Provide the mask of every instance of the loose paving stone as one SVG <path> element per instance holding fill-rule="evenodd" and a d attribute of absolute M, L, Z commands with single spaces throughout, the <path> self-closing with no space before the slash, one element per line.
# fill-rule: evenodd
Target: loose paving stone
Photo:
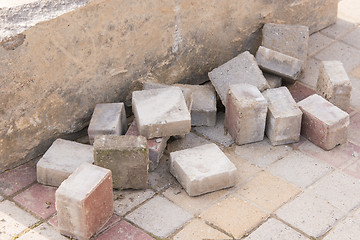
<path fill-rule="evenodd" d="M 268 217 L 268 214 L 250 204 L 250 203 L 244 200 L 237 196 L 229 196 L 229 197 L 217 203 L 207 210 L 201 214 L 201 218 L 210 223 L 224 230 L 233 236 L 237 239 L 242 237 L 245 233 L 249 232 L 260 223 Z"/>
<path fill-rule="evenodd" d="M 240 187 L 240 189 L 235 194 L 239 194 L 260 206 L 271 213 L 288 201 L 294 196 L 300 193 L 301 189 L 267 172 L 261 172 L 251 180 Z"/>
<path fill-rule="evenodd" d="M 344 68 L 342 63 L 338 61 L 323 61 L 321 65 L 319 76 L 317 83 L 317 94 L 318 94 L 344 111 L 348 111 L 350 106 L 350 102 L 351 92 L 352 88 L 350 80 Z"/>
<path fill-rule="evenodd" d="M 340 144 L 344 144 L 347 140 L 349 123 L 350 123 L 349 114 L 343 111 L 317 94 L 315 94 L 299 102 L 298 104 L 303 113 L 302 123 L 301 130 L 301 135 L 305 137 L 312 142 L 325 150 L 329 150 Z"/>
<path fill-rule="evenodd" d="M 113 195 L 111 171 L 103 168 L 86 163 L 83 163 L 80 167 L 73 172 L 60 186 L 56 192 L 56 207 L 58 219 L 58 227 L 61 234 L 71 237 L 82 239 L 88 239 L 98 231 L 111 217 L 113 213 Z"/>
<path fill-rule="evenodd" d="M 263 92 L 263 96 L 264 96 L 268 103 L 268 111 L 266 123 L 266 134 L 273 145 L 278 145 L 292 143 L 299 141 L 300 136 L 302 113 L 286 87 L 282 87 L 274 89 L 269 89 Z"/>
<path fill-rule="evenodd" d="M 284 239 L 293 240 L 309 240 L 309 239 L 300 233 L 299 233 L 290 227 L 279 221 L 271 217 L 268 221 L 263 224 L 246 238 L 244 239 L 247 240 L 262 240 L 266 239 L 277 240 L 286 240 Z"/>
<path fill-rule="evenodd" d="M 15 203 L 6 200 L 0 203 L 0 239 L 12 239 L 29 227 L 33 225 L 39 221 L 34 217 L 28 213 L 16 206 Z"/>
<path fill-rule="evenodd" d="M 138 91 L 134 91 L 132 95 L 132 106 L 136 121 L 137 126 L 140 134 L 148 139 L 159 137 L 179 135 L 190 133 L 191 121 L 190 113 L 186 105 L 184 97 L 181 90 L 175 86 L 170 88 L 164 88 Z"/>
<path fill-rule="evenodd" d="M 167 140 L 168 142 L 169 137 L 160 137 L 158 138 L 148 139 L 147 142 L 148 147 L 149 151 L 149 171 L 154 171 L 158 165 L 160 160 L 167 145 Z M 125 135 L 139 136 L 140 134 L 138 131 L 136 124 L 136 121 L 133 121 L 131 125 L 129 126 L 128 130 Z"/>
<path fill-rule="evenodd" d="M 348 34 L 344 37 L 343 36 L 342 41 L 356 48 L 360 48 L 360 29 L 358 26 L 356 29 Z"/>
<path fill-rule="evenodd" d="M 265 78 L 267 81 L 271 89 L 272 88 L 276 88 L 281 87 L 282 83 L 282 78 L 278 76 L 268 73 L 263 73 Z"/>
<path fill-rule="evenodd" d="M 29 185 L 35 181 L 36 181 L 36 171 L 35 167 L 30 164 L 25 164 L 18 167 L 0 174 L 0 194 L 4 195 L 5 196 L 9 196 L 22 189 Z"/>
<path fill-rule="evenodd" d="M 316 238 L 324 234 L 340 219 L 345 215 L 342 211 L 331 205 L 328 202 L 309 193 L 305 192 L 291 202 L 283 206 L 276 211 L 276 215 L 280 218 L 293 226 L 298 229 L 311 236 Z"/>
<path fill-rule="evenodd" d="M 308 48 L 309 34 L 309 28 L 305 26 L 297 25 L 290 25 L 280 24 L 268 23 L 264 25 L 262 32 L 263 36 L 262 46 L 273 50 L 290 56 L 301 60 L 306 62 Z"/>
<path fill-rule="evenodd" d="M 338 18 L 335 24 L 332 25 L 320 31 L 323 34 L 333 39 L 338 39 L 343 37 L 344 35 L 353 30 L 357 27 L 356 26 L 355 24 L 345 20 L 346 19 Z"/>
<path fill-rule="evenodd" d="M 76 142 L 60 139 L 56 139 L 53 143 L 36 165 L 37 173 L 37 181 L 42 184 L 58 187 L 75 169 L 85 162 L 92 164 L 94 160 L 93 155 L 93 146 L 89 145 L 81 144 Z"/>
<path fill-rule="evenodd" d="M 196 240 L 213 239 L 217 239 L 230 240 L 231 238 L 223 233 L 209 226 L 200 220 L 198 219 L 194 219 L 194 220 L 190 222 L 187 226 L 173 237 L 174 240 Z"/>
<path fill-rule="evenodd" d="M 317 32 L 309 36 L 308 52 L 308 56 L 311 56 L 315 54 L 321 50 L 327 47 L 332 43 L 334 42 L 334 40 L 330 38 L 319 32 Z"/>
<path fill-rule="evenodd" d="M 308 58 L 308 60 L 307 60 L 303 71 L 299 79 L 294 85 L 296 86 L 298 82 L 304 83 L 305 84 L 313 88 L 316 88 L 318 78 L 319 74 L 320 64 L 321 66 L 321 61 L 317 60 L 313 58 Z M 314 92 L 310 94 L 306 96 L 306 97 L 311 95 L 316 92 L 312 91 Z M 305 98 L 305 97 L 301 99 L 299 100 L 301 100 Z"/>
<path fill-rule="evenodd" d="M 134 223 L 143 229 L 161 238 L 165 238 L 180 228 L 188 221 L 192 218 L 192 215 L 185 211 L 168 200 L 160 196 L 157 196 L 147 202 L 128 215 L 127 214 L 126 219 Z"/>
<path fill-rule="evenodd" d="M 195 196 L 214 191 L 230 187 L 236 185 L 236 175 L 237 169 L 216 144 L 212 143 L 196 147 L 171 153 L 170 156 L 171 162 L 170 167 L 170 171 L 185 189 L 190 196 Z"/>
<path fill-rule="evenodd" d="M 261 91 L 262 91 L 270 87 L 268 84 L 257 64 L 255 57 L 246 51 L 217 68 L 208 73 L 210 79 L 218 94 L 224 106 L 226 105 L 227 92 L 230 86 L 231 85 L 243 83 L 251 84 L 257 87 Z"/>
<path fill-rule="evenodd" d="M 238 84 L 234 85 L 231 85 L 228 92 L 225 115 L 225 127 L 233 138 L 236 144 L 240 145 L 253 142 L 262 141 L 264 137 L 266 118 L 268 108 L 268 104 L 266 100 L 260 92 L 255 86 L 248 84 Z"/>
<path fill-rule="evenodd" d="M 117 192 L 114 193 L 115 197 L 114 206 L 115 213 L 121 216 L 123 216 L 137 206 L 153 196 L 155 194 L 152 190 L 148 189 L 144 190 L 124 190 Z"/>
<path fill-rule="evenodd" d="M 229 133 L 226 133 L 224 127 L 225 115 L 222 111 L 217 114 L 217 121 L 215 127 L 204 127 L 206 126 L 198 127 L 194 127 L 194 131 L 199 133 L 209 139 L 226 147 L 229 147 L 232 143 L 233 145 L 234 141 Z"/>
<path fill-rule="evenodd" d="M 136 189 L 140 189 L 147 188 L 148 182 L 148 176 L 149 154 L 146 137 L 140 136 L 118 136 L 105 135 L 101 136 L 96 136 L 94 144 L 94 163 L 98 166 L 112 170 L 113 187 L 117 189 L 125 189 L 129 188 Z"/>
<path fill-rule="evenodd" d="M 360 223 L 359 219 L 353 216 L 349 216 L 349 217 L 345 219 L 339 223 L 327 234 L 323 240 L 340 240 L 338 239 L 345 240 L 354 240 L 359 238 L 360 234 Z"/>
<path fill-rule="evenodd" d="M 39 184 L 35 184 L 21 193 L 14 197 L 15 202 L 34 213 L 37 216 L 45 219 L 49 217 L 56 212 L 55 207 L 55 194 L 56 188 L 47 186 L 44 186 Z"/>
<path fill-rule="evenodd" d="M 287 86 L 292 96 L 296 102 L 299 102 L 308 97 L 316 93 L 316 91 L 315 90 L 308 87 L 303 84 L 296 82 L 297 83 Z"/>
<path fill-rule="evenodd" d="M 315 195 L 327 201 L 332 205 L 345 212 L 347 212 L 354 208 L 360 204 L 360 184 L 359 180 L 340 172 L 336 171 L 322 179 L 315 185 L 308 190 Z"/>
<path fill-rule="evenodd" d="M 308 156 L 298 151 L 293 151 L 292 153 L 280 160 L 270 166 L 268 170 L 273 174 L 280 177 L 301 188 L 306 188 L 312 184 L 331 171 L 332 167 L 324 163 L 320 162 L 315 159 Z"/>
<path fill-rule="evenodd" d="M 283 78 L 293 80 L 297 80 L 300 76 L 301 71 L 304 63 L 303 61 L 298 59 L 274 50 L 260 46 L 256 54 L 256 60 L 259 66 L 262 70 L 282 77 Z"/>
<path fill-rule="evenodd" d="M 195 147 L 202 145 L 211 143 L 211 142 L 202 137 L 199 136 L 191 132 L 190 133 L 185 135 L 185 137 L 181 139 L 177 139 L 169 143 L 168 142 L 167 148 L 169 152 L 173 152 L 190 148 Z"/>
<path fill-rule="evenodd" d="M 16 239 L 21 240 L 48 240 L 52 239 L 61 240 L 66 240 L 69 239 L 63 236 L 52 227 L 49 225 L 45 223 L 43 223 L 25 234 Z"/>
<path fill-rule="evenodd" d="M 88 132 L 90 143 L 93 144 L 95 136 L 102 135 L 118 135 L 125 134 L 127 126 L 126 125 L 126 116 L 124 103 L 104 103 L 102 104 L 97 104 L 95 108 L 88 128 Z"/>
<path fill-rule="evenodd" d="M 348 136 L 349 141 L 350 141 L 360 146 L 360 137 L 359 139 L 360 133 L 360 113 L 356 113 L 352 116 L 351 116 L 350 120 L 349 133 L 349 138 Z"/>

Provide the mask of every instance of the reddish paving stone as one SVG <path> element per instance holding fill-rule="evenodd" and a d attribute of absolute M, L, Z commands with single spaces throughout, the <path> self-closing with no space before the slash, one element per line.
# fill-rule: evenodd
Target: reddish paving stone
<path fill-rule="evenodd" d="M 360 133 L 360 113 L 356 113 L 350 118 L 350 122 L 349 131 L 348 140 L 356 144 L 360 145 L 360 137 L 359 139 Z"/>
<path fill-rule="evenodd" d="M 33 183 L 36 179 L 36 171 L 35 167 L 30 165 L 31 164 L 25 164 L 13 169 L 5 172 L 0 175 L 0 194 L 7 196 L 9 196 Z"/>
<path fill-rule="evenodd" d="M 40 184 L 35 184 L 28 189 L 14 197 L 14 200 L 19 204 L 29 210 L 35 214 L 39 217 L 45 219 L 49 217 L 56 212 L 55 207 L 55 195 L 56 187 L 45 186 Z"/>
<path fill-rule="evenodd" d="M 360 160 L 358 159 L 344 169 L 343 172 L 345 172 L 345 173 L 354 177 L 358 179 L 360 179 Z"/>
<path fill-rule="evenodd" d="M 316 93 L 316 91 L 315 90 L 308 87 L 303 84 L 296 82 L 296 83 L 291 85 L 287 85 L 288 88 L 292 96 L 296 102 L 298 102 Z"/>
<path fill-rule="evenodd" d="M 155 240 L 147 234 L 141 230 L 135 227 L 129 223 L 123 220 L 124 221 L 122 221 L 100 235 L 94 240 L 106 240 L 110 239 L 115 240 Z"/>
<path fill-rule="evenodd" d="M 57 229 L 58 227 L 58 216 L 56 215 L 54 216 L 48 220 L 48 223 Z"/>

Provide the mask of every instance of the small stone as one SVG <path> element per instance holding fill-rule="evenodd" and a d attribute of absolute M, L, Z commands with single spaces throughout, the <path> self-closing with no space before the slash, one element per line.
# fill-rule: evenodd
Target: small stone
<path fill-rule="evenodd" d="M 278 76 L 268 73 L 263 73 L 265 78 L 267 81 L 271 89 L 272 88 L 276 88 L 281 87 L 282 83 L 282 78 Z"/>

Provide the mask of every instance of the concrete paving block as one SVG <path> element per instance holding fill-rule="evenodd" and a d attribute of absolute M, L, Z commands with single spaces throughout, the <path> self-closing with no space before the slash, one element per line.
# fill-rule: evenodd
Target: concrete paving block
<path fill-rule="evenodd" d="M 51 146 L 43 156 L 38 162 L 36 166 L 37 172 L 37 181 L 42 184 L 58 187 L 72 172 L 84 162 L 93 164 L 93 146 L 89 145 L 81 144 L 76 142 L 60 139 L 56 139 Z"/>
<path fill-rule="evenodd" d="M 135 189 L 140 189 L 147 188 L 148 182 L 149 151 L 148 150 L 146 137 L 140 136 L 118 136 L 105 135 L 101 136 L 96 136 L 94 144 L 94 164 L 112 170 L 113 187 L 117 189 L 126 189 L 130 188 Z"/>
<path fill-rule="evenodd" d="M 349 114 L 343 111 L 317 94 L 315 94 L 297 103 L 298 104 L 303 113 L 301 134 L 316 145 L 324 149 L 325 150 L 329 150 L 340 144 L 344 144 L 347 140 L 348 132 L 348 127 L 350 122 L 349 118 Z"/>
<path fill-rule="evenodd" d="M 264 76 L 268 83 L 271 89 L 272 88 L 277 88 L 282 86 L 282 78 L 278 76 L 268 73 L 263 72 Z"/>
<path fill-rule="evenodd" d="M 97 104 L 95 108 L 88 128 L 88 132 L 90 144 L 93 144 L 94 137 L 98 135 L 121 135 L 125 133 L 127 125 L 126 124 L 126 116 L 124 103 L 104 103 L 102 104 Z"/>
<path fill-rule="evenodd" d="M 195 196 L 233 186 L 236 184 L 237 175 L 237 170 L 234 165 L 219 148 L 217 145 L 213 143 L 171 153 L 170 156 L 171 160 L 170 169 L 171 174 L 174 175 L 190 196 Z"/>
<path fill-rule="evenodd" d="M 132 95 L 132 106 L 136 121 L 137 126 L 140 134 L 148 139 L 159 137 L 181 135 L 189 133 L 191 128 L 191 117 L 182 92 L 180 88 L 174 87 L 169 88 L 154 89 L 139 91 L 134 91 Z"/>
<path fill-rule="evenodd" d="M 160 137 L 158 138 L 148 139 L 147 142 L 148 147 L 149 151 L 149 171 L 154 171 L 158 165 L 160 160 L 167 145 L 167 140 L 168 142 L 169 137 Z M 136 125 L 136 121 L 133 121 L 129 127 L 128 130 L 125 135 L 139 136 L 140 134 L 138 130 Z"/>
<path fill-rule="evenodd" d="M 126 190 L 118 191 L 114 192 L 114 199 L 115 197 L 114 205 L 114 209 L 115 213 L 121 216 L 123 216 L 134 208 L 153 196 L 155 194 L 151 189 L 147 189 L 145 190 Z"/>
<path fill-rule="evenodd" d="M 270 87 L 258 66 L 255 57 L 246 51 L 215 69 L 208 73 L 208 75 L 220 98 L 224 106 L 226 105 L 226 99 L 228 90 L 230 85 L 244 83 L 251 84 L 257 87 L 261 91 L 262 91 Z"/>
<path fill-rule="evenodd" d="M 98 231 L 111 217 L 113 213 L 113 193 L 111 171 L 103 168 L 86 163 L 83 163 L 80 167 L 73 172 L 60 186 L 55 193 L 56 201 L 56 207 L 58 219 L 58 228 L 61 234 L 79 239 L 88 239 Z"/>
<path fill-rule="evenodd" d="M 352 89 L 351 82 L 344 68 L 342 63 L 339 61 L 323 61 L 321 65 L 316 89 L 318 94 L 330 102 L 344 111 L 348 111 L 350 106 L 351 92 Z"/>
<path fill-rule="evenodd" d="M 265 97 L 268 103 L 268 111 L 266 125 L 266 134 L 270 140 L 273 145 L 278 145 L 291 143 L 298 142 L 300 138 L 301 122 L 302 116 L 302 112 L 297 105 L 295 101 L 286 87 L 281 87 L 274 89 L 269 89 L 263 92 L 263 96 Z"/>
<path fill-rule="evenodd" d="M 342 221 L 338 224 L 327 234 L 323 240 L 340 240 L 338 239 L 347 240 L 354 240 L 359 238 L 360 234 L 360 221 L 354 217 L 350 216 Z"/>
<path fill-rule="evenodd" d="M 25 234 L 16 239 L 21 240 L 49 240 L 53 239 L 60 240 L 65 240 L 69 239 L 63 236 L 51 226 L 49 224 L 43 223 Z"/>
<path fill-rule="evenodd" d="M 309 29 L 307 26 L 295 25 L 278 24 L 272 23 L 268 23 L 264 25 L 262 32 L 263 36 L 262 46 L 284 54 L 296 58 L 305 62 L 307 57 L 309 36 Z"/>
<path fill-rule="evenodd" d="M 263 140 L 265 128 L 266 118 L 268 107 L 267 101 L 255 86 L 248 84 L 237 84 L 235 85 L 231 85 L 228 92 L 225 115 L 225 127 L 233 138 L 235 143 L 239 145 Z"/>
<path fill-rule="evenodd" d="M 266 71 L 279 76 L 286 79 L 295 80 L 299 79 L 301 71 L 303 67 L 304 62 L 303 61 L 280 52 L 275 51 L 271 49 L 260 46 L 256 54 L 256 59 L 259 66 L 263 71 Z"/>

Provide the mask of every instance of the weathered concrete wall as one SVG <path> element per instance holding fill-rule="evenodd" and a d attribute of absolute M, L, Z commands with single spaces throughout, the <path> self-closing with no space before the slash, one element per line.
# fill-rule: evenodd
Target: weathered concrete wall
<path fill-rule="evenodd" d="M 143 1 L 111 0 L 94 0 L 84 7 L 50 21 L 36 25 L 10 41 L 1 43 L 0 52 L 0 170 L 12 167 L 43 153 L 56 137 L 76 132 L 87 126 L 90 117 L 96 103 L 128 100 L 132 89 L 136 88 L 142 79 L 153 78 L 163 83 L 186 82 L 195 83 L 205 81 L 207 72 L 247 49 L 253 50 L 259 45 L 261 25 L 265 22 L 292 23 L 309 25 L 312 32 L 336 22 L 337 0 L 209 0 L 165 0 Z"/>

